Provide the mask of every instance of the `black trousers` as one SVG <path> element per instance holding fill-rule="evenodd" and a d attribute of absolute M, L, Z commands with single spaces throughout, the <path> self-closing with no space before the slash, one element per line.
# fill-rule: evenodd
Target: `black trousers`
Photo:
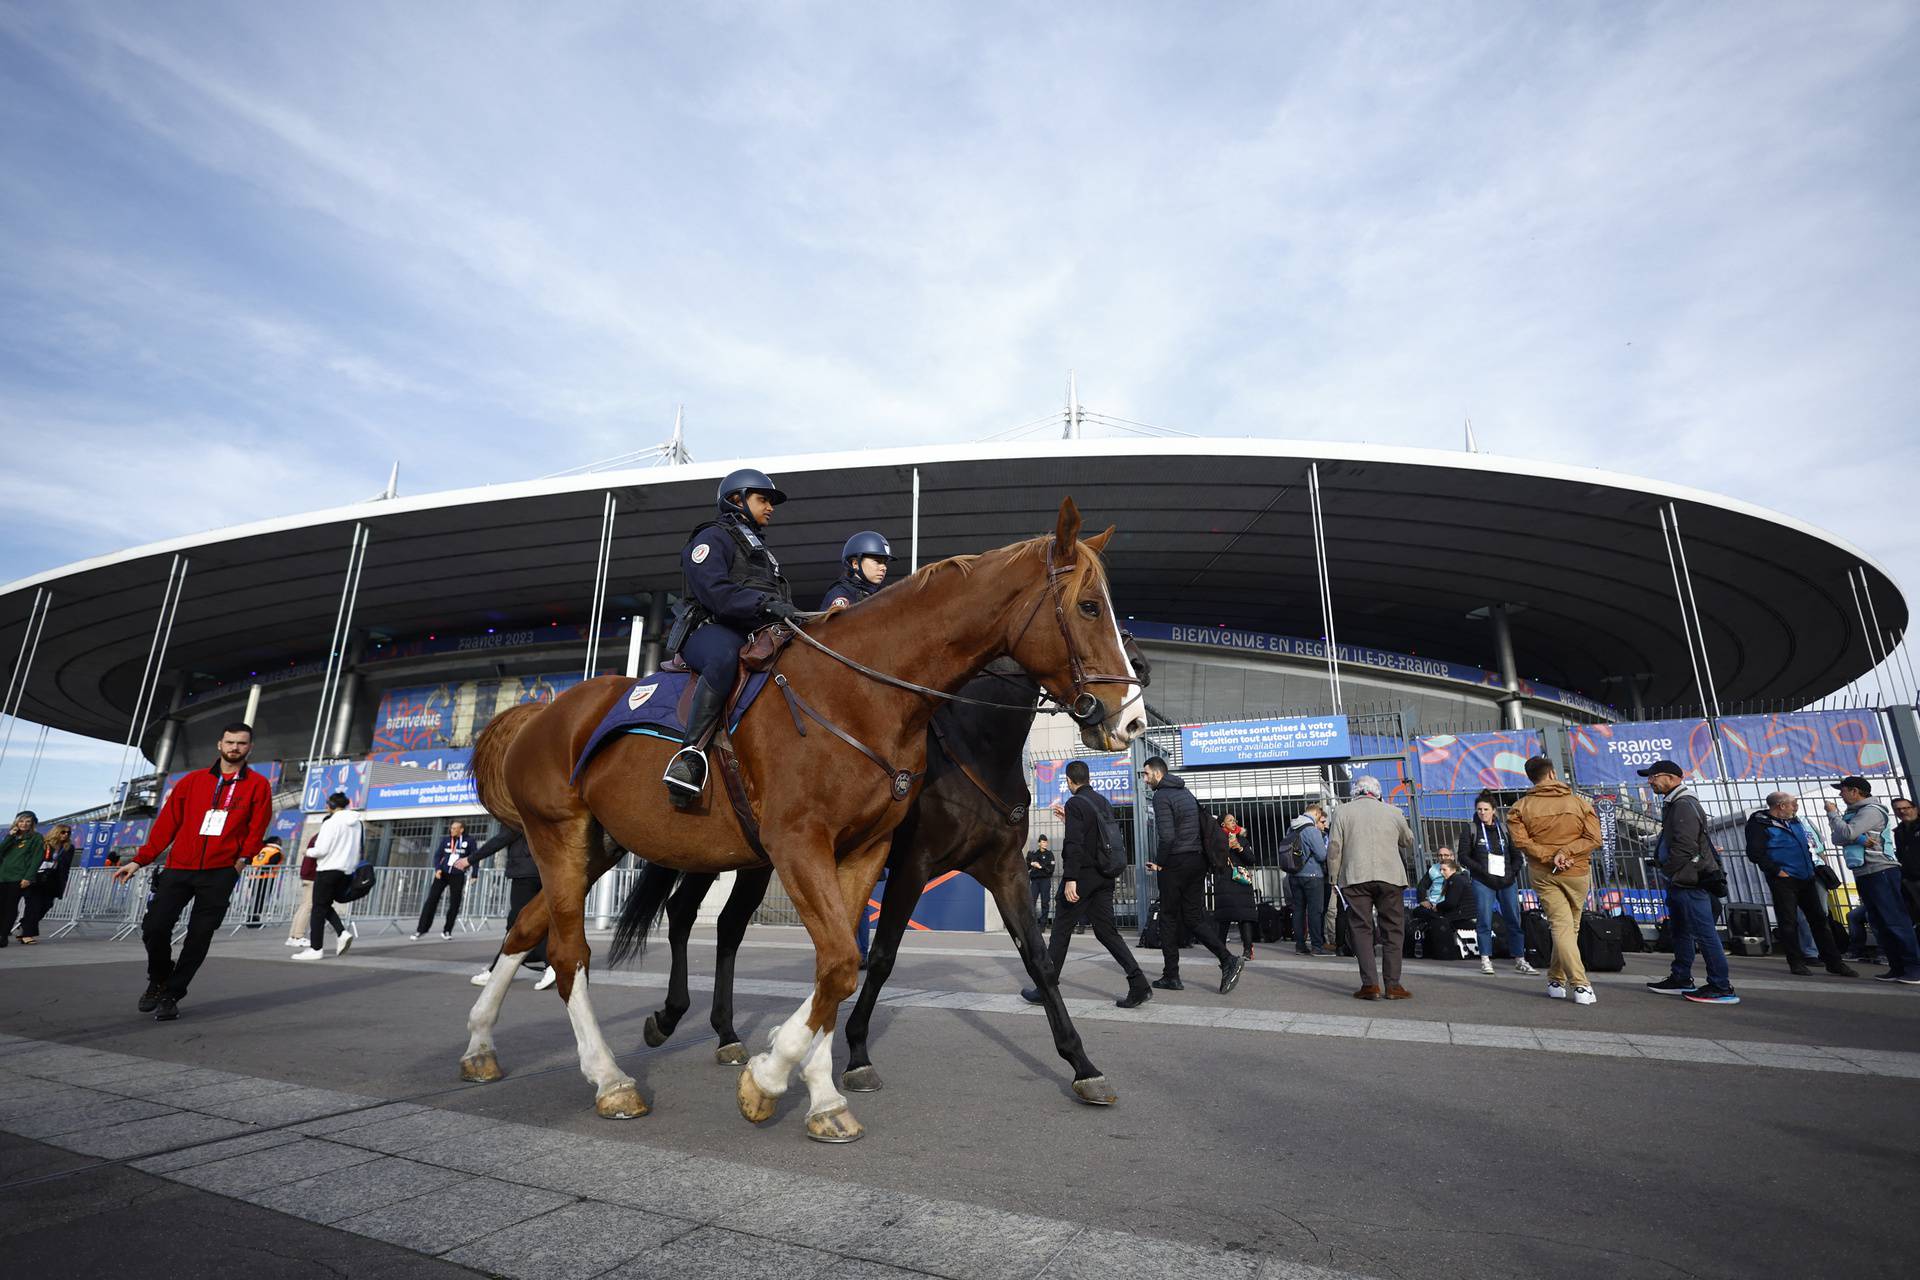
<path fill-rule="evenodd" d="M 41 921 L 57 899 L 53 892 L 49 889 L 34 887 L 24 891 L 25 910 L 21 933 L 23 937 L 37 938 Z"/>
<path fill-rule="evenodd" d="M 1090 889 L 1083 884 L 1076 884 L 1079 902 L 1069 902 L 1065 897 L 1063 880 L 1055 911 L 1048 951 L 1053 973 L 1058 977 L 1076 928 L 1083 920 L 1090 925 L 1095 937 L 1119 965 L 1131 984 L 1144 979 L 1142 970 L 1115 923 L 1113 915 L 1113 881 L 1091 882 L 1098 886 Z"/>
<path fill-rule="evenodd" d="M 346 929 L 334 906 L 338 894 L 351 881 L 351 873 L 347 871 L 328 870 L 318 872 L 314 881 L 314 893 L 310 923 L 310 947 L 316 951 L 324 948 L 326 927 L 331 923 L 336 935 L 345 935 Z"/>
<path fill-rule="evenodd" d="M 148 980 L 164 989 L 165 994 L 176 1000 L 185 996 L 193 978 L 206 956 L 212 939 L 227 913 L 239 875 L 235 869 L 203 870 L 179 870 L 167 868 L 156 875 L 141 929 L 148 956 Z M 172 954 L 172 931 L 190 903 L 192 911 L 177 959 Z"/>
<path fill-rule="evenodd" d="M 0 947 L 10 943 L 12 930 L 27 890 L 22 889 L 18 881 L 10 881 L 0 885 Z"/>
<path fill-rule="evenodd" d="M 451 933 L 454 929 L 463 900 L 466 881 L 464 876 L 443 875 L 433 881 L 427 896 L 418 922 L 417 933 L 425 934 L 430 931 L 437 906 L 444 891 L 448 898 L 448 903 L 443 932 Z"/>
<path fill-rule="evenodd" d="M 1045 926 L 1049 919 L 1049 899 L 1050 877 L 1029 877 L 1035 913 L 1040 924 Z"/>
<path fill-rule="evenodd" d="M 542 886 L 538 875 L 509 878 L 509 909 L 506 926 L 509 932 L 522 909 L 538 895 Z M 522 965 L 536 968 L 545 967 L 547 963 L 547 943 L 545 937 L 527 953 Z"/>
<path fill-rule="evenodd" d="M 1204 907 L 1204 889 L 1208 875 L 1204 866 L 1196 864 L 1191 866 L 1168 867 L 1160 871 L 1158 877 L 1164 964 L 1163 978 L 1179 978 L 1179 948 L 1172 943 L 1176 935 L 1169 926 L 1171 921 L 1177 919 L 1185 925 L 1188 936 L 1212 953 L 1224 967 L 1233 962 Z"/>
<path fill-rule="evenodd" d="M 1821 962 L 1830 964 L 1841 961 L 1841 950 L 1832 934 L 1826 908 L 1825 895 L 1811 878 L 1803 880 L 1775 875 L 1768 878 L 1767 882 L 1772 898 L 1782 944 L 1790 959 L 1803 962 L 1807 959 L 1800 946 L 1796 912 L 1804 913 Z"/>

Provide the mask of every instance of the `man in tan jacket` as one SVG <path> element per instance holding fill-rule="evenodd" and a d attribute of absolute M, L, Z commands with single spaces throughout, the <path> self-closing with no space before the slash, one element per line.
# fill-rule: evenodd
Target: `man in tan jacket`
<path fill-rule="evenodd" d="M 1542 755 L 1528 759 L 1525 769 L 1533 788 L 1508 809 L 1508 824 L 1512 842 L 1526 857 L 1531 880 L 1551 929 L 1553 952 L 1549 973 L 1548 996 L 1559 1000 L 1571 995 L 1576 1004 L 1597 1003 L 1579 954 L 1578 928 L 1591 881 L 1590 854 L 1602 844 L 1599 820 L 1593 805 L 1556 776 L 1552 762 Z"/>
<path fill-rule="evenodd" d="M 1408 883 L 1406 860 L 1414 845 L 1411 829 L 1400 809 L 1383 801 L 1380 781 L 1369 774 L 1354 779 L 1354 799 L 1336 809 L 1329 831 L 1328 875 L 1343 897 L 1362 984 L 1353 998 L 1365 1000 L 1410 998 L 1410 992 L 1401 984 L 1404 926 L 1404 889 Z M 1376 935 L 1385 953 L 1378 971 L 1374 952 Z"/>

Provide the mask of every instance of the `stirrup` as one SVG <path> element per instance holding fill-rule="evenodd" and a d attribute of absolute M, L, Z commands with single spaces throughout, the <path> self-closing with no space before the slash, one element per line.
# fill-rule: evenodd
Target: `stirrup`
<path fill-rule="evenodd" d="M 677 808 L 689 806 L 702 798 L 710 771 L 704 751 L 691 745 L 682 748 L 671 758 L 662 778 L 668 789 L 670 798 Z M 699 780 L 692 784 L 674 775 L 674 768 L 684 757 L 689 757 Z"/>

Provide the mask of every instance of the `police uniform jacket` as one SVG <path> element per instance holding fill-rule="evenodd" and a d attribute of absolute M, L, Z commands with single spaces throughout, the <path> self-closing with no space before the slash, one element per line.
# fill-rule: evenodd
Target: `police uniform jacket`
<path fill-rule="evenodd" d="M 731 513 L 697 526 L 682 553 L 684 597 L 697 603 L 706 615 L 744 633 L 766 621 L 768 605 L 776 600 L 792 602 L 791 590 L 771 550 L 748 516 Z"/>
<path fill-rule="evenodd" d="M 859 602 L 876 593 L 880 588 L 869 582 L 857 570 L 849 570 L 836 581 L 823 598 L 819 607 L 820 611 L 825 611 L 839 604 L 851 605 Z"/>

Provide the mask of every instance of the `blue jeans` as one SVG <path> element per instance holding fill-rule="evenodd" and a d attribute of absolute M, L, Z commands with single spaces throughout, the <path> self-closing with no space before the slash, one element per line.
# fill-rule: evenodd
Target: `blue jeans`
<path fill-rule="evenodd" d="M 1855 884 L 1862 902 L 1867 908 L 1874 931 L 1892 972 L 1897 976 L 1920 976 L 1920 946 L 1902 894 L 1900 870 L 1896 867 L 1863 875 L 1856 874 Z"/>
<path fill-rule="evenodd" d="M 1524 958 L 1526 953 L 1517 881 L 1499 889 L 1490 888 L 1476 879 L 1472 882 L 1478 910 L 1477 923 L 1478 944 L 1481 956 L 1490 958 L 1494 955 L 1492 921 L 1495 908 L 1499 909 L 1510 955 L 1515 960 Z"/>
<path fill-rule="evenodd" d="M 1326 947 L 1324 920 L 1327 898 L 1327 882 L 1324 876 L 1303 877 L 1297 875 L 1289 877 L 1294 915 L 1295 946 L 1297 950 Z"/>
<path fill-rule="evenodd" d="M 1724 989 L 1731 987 L 1727 958 L 1713 923 L 1712 896 L 1706 890 L 1669 886 L 1666 891 L 1673 945 L 1672 977 L 1691 984 L 1693 955 L 1697 949 L 1704 959 L 1709 986 Z"/>

